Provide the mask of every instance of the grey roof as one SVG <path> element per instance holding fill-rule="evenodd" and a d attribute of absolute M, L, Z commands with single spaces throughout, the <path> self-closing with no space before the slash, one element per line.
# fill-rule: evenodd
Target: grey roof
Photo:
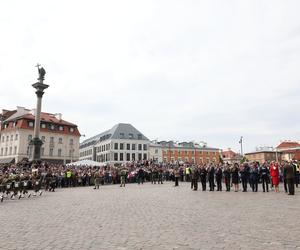
<path fill-rule="evenodd" d="M 110 139 L 120 139 L 141 140 L 149 140 L 148 138 L 143 135 L 143 134 L 130 124 L 122 123 L 118 123 L 120 124 L 117 124 L 109 130 L 108 130 L 90 138 L 84 141 L 80 144 L 80 148 L 83 148 L 88 146 L 93 145 L 100 141 L 104 141 Z"/>

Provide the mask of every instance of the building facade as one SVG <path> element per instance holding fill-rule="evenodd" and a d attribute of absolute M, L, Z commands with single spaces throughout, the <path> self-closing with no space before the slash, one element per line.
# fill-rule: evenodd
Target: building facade
<path fill-rule="evenodd" d="M 229 148 L 229 149 L 222 151 L 222 159 L 224 163 L 234 164 L 235 163 L 240 163 L 242 159 L 242 156 L 239 154 L 235 152 Z"/>
<path fill-rule="evenodd" d="M 282 141 L 276 148 L 277 152 L 280 152 L 281 154 L 281 159 L 285 161 L 296 160 L 300 160 L 300 143 L 299 143 L 295 141 Z"/>
<path fill-rule="evenodd" d="M 199 144 L 192 142 L 184 142 L 176 143 L 172 141 L 161 141 L 150 144 L 150 158 L 156 160 L 160 162 L 169 163 L 188 163 L 193 164 L 216 163 L 220 163 L 220 149 L 217 148 L 213 148 L 205 146 L 200 146 Z"/>
<path fill-rule="evenodd" d="M 52 114 L 41 112 L 40 134 L 40 138 L 43 142 L 41 150 L 41 159 L 45 161 L 56 163 L 68 163 L 79 159 L 79 142 L 80 134 L 77 125 L 63 120 L 61 114 Z M 33 137 L 35 116 L 35 110 L 31 110 L 20 107 L 15 110 L 3 110 L 1 115 L 0 146 L 0 164 L 14 162 L 18 162 L 29 158 L 32 152 L 32 148 L 29 144 Z"/>
<path fill-rule="evenodd" d="M 259 150 L 261 151 L 257 151 L 248 153 L 245 154 L 246 159 L 251 162 L 258 162 L 261 164 L 265 162 L 277 161 L 281 161 L 281 153 L 273 150 Z"/>
<path fill-rule="evenodd" d="M 149 146 L 150 142 L 148 138 L 146 137 L 134 127 L 131 124 L 119 123 L 112 128 L 100 134 L 90 138 L 84 141 L 80 144 L 80 160 L 88 159 L 99 162 L 110 164 L 119 164 L 127 162 L 136 161 L 149 160 Z"/>

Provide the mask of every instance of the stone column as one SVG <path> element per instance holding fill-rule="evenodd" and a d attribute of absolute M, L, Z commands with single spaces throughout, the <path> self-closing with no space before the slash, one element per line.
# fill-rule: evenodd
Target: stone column
<path fill-rule="evenodd" d="M 30 144 L 33 148 L 33 151 L 30 160 L 35 161 L 37 161 L 41 159 L 41 147 L 43 143 L 41 139 L 40 138 L 40 119 L 42 103 L 42 97 L 44 93 L 44 90 L 50 86 L 43 83 L 44 78 L 44 74 L 43 76 L 39 75 L 41 76 L 37 79 L 40 81 L 32 85 L 36 90 L 37 100 L 36 110 L 35 114 L 34 135 L 33 139 L 31 140 Z"/>

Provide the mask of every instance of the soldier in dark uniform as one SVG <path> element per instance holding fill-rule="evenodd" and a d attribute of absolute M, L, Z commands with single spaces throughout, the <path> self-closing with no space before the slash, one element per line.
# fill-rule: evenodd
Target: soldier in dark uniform
<path fill-rule="evenodd" d="M 152 184 L 156 184 L 156 182 L 158 178 L 158 171 L 156 167 L 155 166 L 152 170 Z"/>
<path fill-rule="evenodd" d="M 295 190 L 294 183 L 295 174 L 294 173 L 294 169 L 292 165 L 293 164 L 287 163 L 286 163 L 284 167 L 284 170 L 286 174 L 286 176 L 288 187 L 289 194 L 287 195 L 294 195 L 295 191 L 293 190 Z"/>
<path fill-rule="evenodd" d="M 139 183 L 143 184 L 144 182 L 144 176 L 145 174 L 143 169 L 141 168 L 143 167 L 140 167 L 137 174 L 138 174 L 138 184 L 141 184 Z"/>
<path fill-rule="evenodd" d="M 208 178 L 210 190 L 208 191 L 214 191 L 215 185 L 214 180 L 215 170 L 213 165 L 211 165 L 208 169 Z"/>
<path fill-rule="evenodd" d="M 158 170 L 158 184 L 163 184 L 163 169 L 160 167 Z"/>
<path fill-rule="evenodd" d="M 267 192 L 269 192 L 269 170 L 266 163 L 265 163 L 260 167 L 259 171 L 259 175 L 261 179 L 263 190 L 264 193 L 266 189 Z"/>
<path fill-rule="evenodd" d="M 193 189 L 195 191 L 197 191 L 198 187 L 199 172 L 198 167 L 195 167 L 195 168 L 191 170 L 192 177 Z"/>
<path fill-rule="evenodd" d="M 236 163 L 235 163 L 231 171 L 232 177 L 232 183 L 234 186 L 234 191 L 237 192 L 239 191 L 239 165 Z"/>
<path fill-rule="evenodd" d="M 250 171 L 250 181 L 251 187 L 253 192 L 257 192 L 258 188 L 258 181 L 259 175 L 257 165 L 258 164 L 254 163 L 251 168 Z"/>
<path fill-rule="evenodd" d="M 206 187 L 207 175 L 207 171 L 205 166 L 202 166 L 200 169 L 200 178 L 202 186 L 202 191 L 206 191 Z"/>
<path fill-rule="evenodd" d="M 250 167 L 249 166 L 247 163 L 245 163 L 241 166 L 240 170 L 241 180 L 242 182 L 243 192 L 247 192 L 247 186 L 249 178 Z"/>
<path fill-rule="evenodd" d="M 227 164 L 224 170 L 224 176 L 226 188 L 227 193 L 228 192 L 230 191 L 231 183 L 230 184 L 231 176 L 229 164 L 228 166 Z"/>
<path fill-rule="evenodd" d="M 215 173 L 216 177 L 217 187 L 217 191 L 222 191 L 222 173 L 223 175 L 222 171 L 221 166 L 218 166 L 216 170 L 216 175 Z"/>

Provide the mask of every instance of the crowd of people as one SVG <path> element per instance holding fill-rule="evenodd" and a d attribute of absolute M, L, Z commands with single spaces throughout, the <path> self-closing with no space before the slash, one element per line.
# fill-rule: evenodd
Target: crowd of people
<path fill-rule="evenodd" d="M 81 186 L 91 186 L 95 189 L 99 189 L 101 185 L 114 184 L 118 184 L 122 187 L 125 187 L 126 183 L 135 183 L 142 184 L 149 181 L 153 184 L 162 184 L 166 181 L 171 181 L 175 182 L 175 187 L 179 185 L 179 182 L 191 182 L 191 190 L 198 190 L 198 183 L 200 182 L 202 187 L 202 191 L 215 191 L 223 191 L 223 184 L 227 193 L 233 189 L 236 192 L 240 191 L 240 183 L 242 192 L 247 192 L 249 187 L 254 192 L 258 192 L 258 185 L 261 184 L 263 192 L 269 192 L 271 187 L 275 192 L 279 192 L 279 183 L 283 181 L 284 191 L 290 195 L 294 195 L 295 191 L 294 187 L 299 185 L 299 162 L 294 161 L 281 163 L 273 162 L 261 164 L 257 162 L 237 164 L 203 164 L 199 165 L 185 164 L 159 164 L 149 161 L 127 163 L 120 166 L 105 166 L 101 167 L 85 166 L 69 166 L 57 164 L 50 164 L 45 162 L 37 163 L 22 162 L 17 164 L 11 164 L 0 167 L 0 196 L 1 202 L 6 199 L 27 198 L 42 195 L 42 190 L 54 192 L 56 188 L 67 188 Z"/>

